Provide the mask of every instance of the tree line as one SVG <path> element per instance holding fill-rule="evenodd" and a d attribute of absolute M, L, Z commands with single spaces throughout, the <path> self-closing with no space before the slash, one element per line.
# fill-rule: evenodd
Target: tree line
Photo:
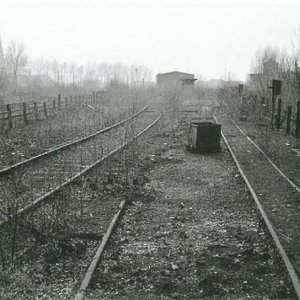
<path fill-rule="evenodd" d="M 0 102 L 11 97 L 17 97 L 26 93 L 31 95 L 35 94 L 42 95 L 63 92 L 66 90 L 86 89 L 95 90 L 101 88 L 111 81 L 116 81 L 129 84 L 135 83 L 144 84 L 153 80 L 153 74 L 151 69 L 144 65 L 129 65 L 121 63 L 93 62 L 83 65 L 67 62 L 62 62 L 56 59 L 51 61 L 46 59 L 30 59 L 25 50 L 24 44 L 13 40 L 9 42 L 7 47 L 4 49 L 0 38 Z"/>
<path fill-rule="evenodd" d="M 290 105 L 295 107 L 298 100 L 300 100 L 300 30 L 298 36 L 291 41 L 291 50 L 284 49 L 280 49 L 276 47 L 269 46 L 257 51 L 252 62 L 251 73 L 247 81 L 247 85 L 252 93 L 256 95 L 260 101 L 265 102 L 271 97 L 271 91 L 272 79 L 279 80 L 281 81 L 281 98 L 283 99 L 284 105 Z"/>

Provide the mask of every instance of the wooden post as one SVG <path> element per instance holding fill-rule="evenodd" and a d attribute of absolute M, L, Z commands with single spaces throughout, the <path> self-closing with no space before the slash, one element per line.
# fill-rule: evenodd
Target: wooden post
<path fill-rule="evenodd" d="M 46 118 L 48 117 L 47 110 L 47 103 L 45 102 L 43 102 L 43 106 L 44 114 Z"/>
<path fill-rule="evenodd" d="M 93 91 L 93 97 L 92 95 L 93 99 L 93 105 L 97 104 L 96 103 L 95 91 Z"/>
<path fill-rule="evenodd" d="M 53 99 L 53 109 L 55 112 L 56 104 L 55 99 Z"/>
<path fill-rule="evenodd" d="M 8 124 L 9 128 L 13 128 L 12 115 L 11 104 L 7 104 L 7 112 Z"/>
<path fill-rule="evenodd" d="M 61 96 L 62 95 L 58 94 L 58 111 L 60 111 L 61 105 Z"/>
<path fill-rule="evenodd" d="M 297 106 L 296 121 L 296 138 L 299 138 L 300 136 L 300 101 L 297 101 Z"/>
<path fill-rule="evenodd" d="M 276 99 L 274 94 L 272 92 L 272 96 L 271 111 L 271 126 L 273 130 L 274 128 L 275 112 L 276 104 L 275 106 Z"/>
<path fill-rule="evenodd" d="M 282 99 L 280 98 L 278 98 L 277 111 L 276 125 L 276 129 L 278 130 L 280 129 L 281 119 L 281 113 L 282 103 Z"/>
<path fill-rule="evenodd" d="M 292 108 L 289 104 L 287 114 L 286 134 L 288 134 L 289 136 L 290 132 L 291 118 L 292 112 Z"/>
<path fill-rule="evenodd" d="M 35 120 L 38 121 L 38 106 L 36 101 L 34 101 L 34 106 Z"/>
<path fill-rule="evenodd" d="M 68 99 L 69 98 L 65 97 L 65 105 L 67 108 L 68 104 Z"/>
<path fill-rule="evenodd" d="M 274 121 L 277 123 L 277 118 L 275 118 L 276 101 L 276 97 L 280 95 L 281 93 L 281 81 L 279 80 L 274 80 L 273 78 L 272 83 L 272 105 L 271 122 L 272 128 L 274 128 Z M 275 125 L 276 126 L 277 124 L 276 123 Z"/>
<path fill-rule="evenodd" d="M 70 96 L 70 106 L 74 105 L 73 104 L 73 98 L 74 97 Z"/>
<path fill-rule="evenodd" d="M 27 111 L 26 102 L 23 102 L 23 121 L 26 126 L 28 124 Z"/>

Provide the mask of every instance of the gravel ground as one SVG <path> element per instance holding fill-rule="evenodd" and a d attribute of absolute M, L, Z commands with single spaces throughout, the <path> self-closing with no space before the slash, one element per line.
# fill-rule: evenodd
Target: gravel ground
<path fill-rule="evenodd" d="M 185 149 L 185 133 L 182 131 L 175 133 L 176 138 L 171 140 L 166 133 L 163 138 L 152 137 L 148 150 L 150 161 L 155 165 L 151 168 L 150 181 L 144 185 L 144 191 L 150 191 L 153 196 L 150 200 L 142 196 L 136 198 L 128 208 L 94 277 L 86 299 L 251 299 L 296 299 L 285 269 L 275 250 L 257 213 L 253 202 L 224 145 L 221 153 L 212 155 L 190 154 Z"/>

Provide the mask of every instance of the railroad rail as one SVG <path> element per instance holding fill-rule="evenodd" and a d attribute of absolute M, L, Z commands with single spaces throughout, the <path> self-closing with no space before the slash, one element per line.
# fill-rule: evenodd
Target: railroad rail
<path fill-rule="evenodd" d="M 300 191 L 299 187 L 292 182 L 272 161 L 259 147 L 235 122 L 231 121 L 224 117 L 220 117 L 224 128 L 221 134 L 222 138 L 232 157 L 238 169 L 240 174 L 247 186 L 262 218 L 286 267 L 298 298 L 300 299 L 300 283 L 299 279 L 300 269 L 300 261 L 299 244 L 300 240 L 299 233 L 299 225 L 300 213 L 296 206 L 299 202 L 299 195 Z"/>
<path fill-rule="evenodd" d="M 19 208 L 17 213 L 20 215 L 35 207 L 59 191 L 61 187 L 66 185 L 73 181 L 80 176 L 92 166 L 96 162 L 115 148 L 125 139 L 132 126 L 130 123 L 137 119 L 143 113 L 150 107 L 147 106 L 142 109 L 130 117 L 120 122 L 88 136 L 66 144 L 4 169 L 0 170 L 1 200 L 0 205 L 2 216 L 0 219 L 0 227 L 12 218 L 10 214 L 3 209 L 4 202 L 13 202 L 8 204 L 11 206 L 15 205 Z M 139 122 L 143 122 L 143 118 L 140 118 Z M 121 125 L 124 125 L 123 132 Z"/>
<path fill-rule="evenodd" d="M 61 151 L 89 140 L 99 135 L 107 132 L 112 129 L 122 125 L 134 118 L 149 108 L 149 105 L 143 108 L 131 116 L 111 126 L 105 128 L 101 130 L 84 137 L 75 140 L 59 146 L 45 152 L 39 155 L 30 158 L 8 167 L 4 168 L 0 170 L 0 177 L 4 176 L 11 173 L 32 163 L 47 157 L 55 154 Z"/>
<path fill-rule="evenodd" d="M 297 186 L 293 181 L 289 179 L 287 175 L 282 171 L 280 169 L 267 155 L 249 136 L 238 126 L 234 120 L 232 120 L 233 123 L 236 127 L 247 139 L 264 157 L 272 166 L 292 187 L 299 193 L 300 193 L 300 187 Z"/>

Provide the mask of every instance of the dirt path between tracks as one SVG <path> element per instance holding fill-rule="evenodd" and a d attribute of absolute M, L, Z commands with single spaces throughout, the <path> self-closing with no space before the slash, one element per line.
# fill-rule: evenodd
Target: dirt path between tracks
<path fill-rule="evenodd" d="M 184 149 L 185 134 L 182 130 L 176 143 L 171 143 L 168 137 L 164 139 L 153 139 L 153 143 L 161 143 L 163 150 L 150 156 L 154 164 L 149 177 L 150 181 L 143 188 L 151 192 L 153 197 L 145 198 L 138 196 L 128 208 L 96 273 L 86 299 L 259 299 L 296 299 L 282 263 L 277 254 L 261 221 L 257 216 L 254 204 L 223 144 L 221 153 L 212 155 L 191 154 Z"/>

